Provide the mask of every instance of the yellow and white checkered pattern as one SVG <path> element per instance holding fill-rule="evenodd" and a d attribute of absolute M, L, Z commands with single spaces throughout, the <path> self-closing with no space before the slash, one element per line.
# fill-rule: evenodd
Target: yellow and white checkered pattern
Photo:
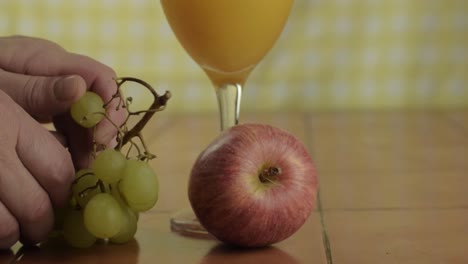
<path fill-rule="evenodd" d="M 243 110 L 286 110 L 387 108 L 394 107 L 430 107 L 439 108 L 468 106 L 468 0 L 296 0 L 293 12 L 283 34 L 275 46 L 253 73 L 246 85 L 242 106 Z M 60 44 L 70 51 L 86 54 L 111 66 L 121 75 L 139 77 L 158 87 L 158 91 L 171 90 L 174 96 L 169 107 L 170 111 L 196 111 L 215 110 L 217 106 L 212 86 L 205 75 L 181 48 L 166 21 L 158 0 L 76 0 L 72 1 L 52 0 L 0 0 L 0 35 L 19 34 L 47 38 Z"/>

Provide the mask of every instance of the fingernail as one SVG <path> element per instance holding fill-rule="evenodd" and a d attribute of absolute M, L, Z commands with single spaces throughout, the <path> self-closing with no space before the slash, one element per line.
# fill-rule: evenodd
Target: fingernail
<path fill-rule="evenodd" d="M 64 101 L 69 101 L 75 99 L 77 96 L 77 91 L 76 87 L 79 86 L 80 78 L 77 76 L 73 75 L 64 78 L 57 81 L 55 86 L 54 89 L 54 94 L 57 100 Z"/>

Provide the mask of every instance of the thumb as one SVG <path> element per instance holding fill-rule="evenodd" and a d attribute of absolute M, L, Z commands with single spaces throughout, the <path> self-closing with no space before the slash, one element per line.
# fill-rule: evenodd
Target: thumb
<path fill-rule="evenodd" d="M 0 71 L 0 89 L 6 93 L 30 115 L 44 118 L 56 115 L 68 111 L 72 103 L 76 102 L 86 91 L 87 88 L 84 79 L 77 75 L 65 76 L 55 76 L 51 77 L 41 76 L 32 76 L 13 73 L 4 71 Z"/>

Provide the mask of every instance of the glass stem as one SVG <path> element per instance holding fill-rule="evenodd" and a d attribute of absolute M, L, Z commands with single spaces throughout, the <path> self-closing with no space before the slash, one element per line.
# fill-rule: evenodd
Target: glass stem
<path fill-rule="evenodd" d="M 228 129 L 228 128 L 238 124 L 241 98 L 242 94 L 242 86 L 239 84 L 225 84 L 220 87 L 218 87 L 216 92 L 218 101 L 220 115 L 221 131 Z"/>

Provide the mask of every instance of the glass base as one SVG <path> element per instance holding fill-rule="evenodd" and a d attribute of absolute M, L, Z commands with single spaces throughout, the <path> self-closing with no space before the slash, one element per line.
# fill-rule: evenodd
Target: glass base
<path fill-rule="evenodd" d="M 208 232 L 206 230 L 200 223 L 191 208 L 186 208 L 179 211 L 171 217 L 170 221 L 171 229 L 172 231 L 180 234 L 186 236 L 197 238 L 214 239 L 214 237 Z"/>

